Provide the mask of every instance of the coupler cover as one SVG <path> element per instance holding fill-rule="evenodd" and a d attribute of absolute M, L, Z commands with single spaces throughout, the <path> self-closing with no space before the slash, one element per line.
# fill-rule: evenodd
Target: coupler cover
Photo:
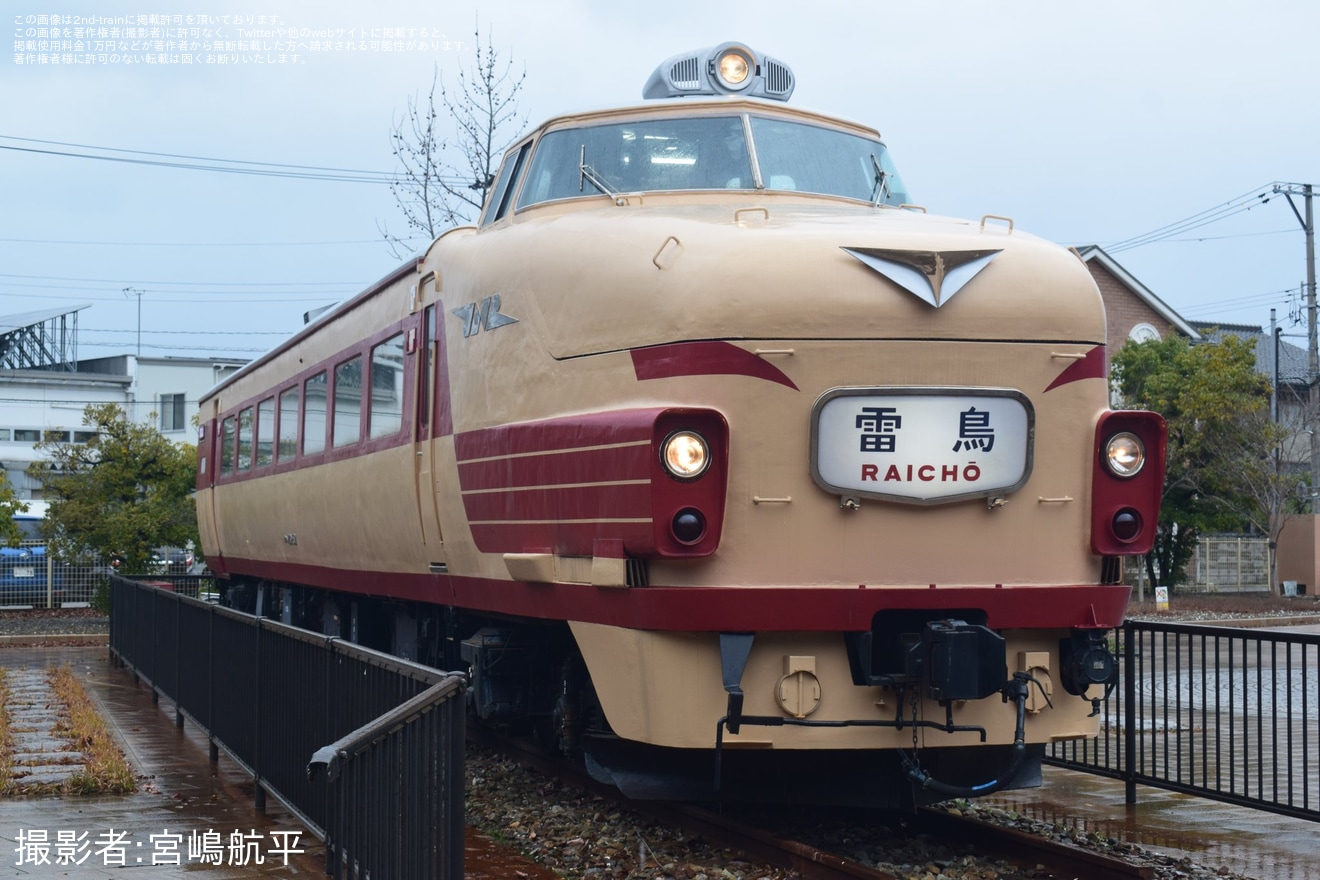
<path fill-rule="evenodd" d="M 920 677 L 925 681 L 927 696 L 938 701 L 962 701 L 983 699 L 1000 691 L 1008 678 L 1004 638 L 988 628 L 958 620 L 944 620 L 928 622 L 918 643 L 909 647 L 909 663 L 916 659 Z M 913 651 L 920 652 L 919 658 L 911 656 Z"/>

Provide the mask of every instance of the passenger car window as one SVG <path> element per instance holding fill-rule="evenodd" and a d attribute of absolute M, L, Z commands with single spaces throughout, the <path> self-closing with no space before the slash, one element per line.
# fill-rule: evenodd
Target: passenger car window
<path fill-rule="evenodd" d="M 303 444 L 303 454 L 308 455 L 324 451 L 327 422 L 328 385 L 327 372 L 323 371 L 306 380 L 304 387 Z"/>
<path fill-rule="evenodd" d="M 257 467 L 269 465 L 273 459 L 273 453 L 275 422 L 274 397 L 259 401 L 255 429 L 256 459 L 255 463 Z"/>
<path fill-rule="evenodd" d="M 222 424 L 217 453 L 220 460 L 220 474 L 224 476 L 232 473 L 234 466 L 234 444 L 236 433 L 236 420 L 232 416 L 223 420 Z"/>
<path fill-rule="evenodd" d="M 374 438 L 386 436 L 398 432 L 402 426 L 402 418 L 404 339 L 401 333 L 372 348 L 371 356 L 369 437 Z"/>
<path fill-rule="evenodd" d="M 279 430 L 279 441 L 275 452 L 276 460 L 281 462 L 293 459 L 296 453 L 296 444 L 298 423 L 299 388 L 294 387 L 284 390 L 280 395 Z"/>
<path fill-rule="evenodd" d="M 336 448 L 358 442 L 361 436 L 362 390 L 362 357 L 357 356 L 335 367 L 334 415 L 332 444 Z"/>
<path fill-rule="evenodd" d="M 250 406 L 240 411 L 238 419 L 238 444 L 237 467 L 238 471 L 245 471 L 250 469 L 252 465 L 253 427 L 253 410 Z"/>

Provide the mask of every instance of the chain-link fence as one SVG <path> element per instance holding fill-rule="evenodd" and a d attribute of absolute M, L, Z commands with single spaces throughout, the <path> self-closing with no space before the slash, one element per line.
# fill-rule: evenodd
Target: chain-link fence
<path fill-rule="evenodd" d="M 110 575 L 118 572 L 107 560 L 92 557 L 71 562 L 49 555 L 44 541 L 24 541 L 14 547 L 0 546 L 0 607 L 24 607 L 47 608 L 88 606 L 92 603 L 98 589 L 104 589 Z M 192 551 L 178 551 L 153 560 L 141 574 L 175 578 L 204 572 L 204 567 L 194 563 Z"/>
<path fill-rule="evenodd" d="M 1269 553 L 1267 539 L 1234 535 L 1217 535 L 1199 538 L 1195 555 L 1188 569 L 1189 588 L 1205 592 L 1268 592 L 1270 588 Z"/>
<path fill-rule="evenodd" d="M 1269 552 L 1267 539 L 1253 536 L 1227 535 L 1215 535 L 1199 538 L 1195 552 L 1185 571 L 1186 575 L 1177 588 L 1181 591 L 1209 593 L 1270 592 Z M 1124 571 L 1125 581 L 1134 587 L 1134 598 L 1139 597 L 1143 601 L 1154 593 L 1148 578 L 1143 557 L 1135 557 L 1127 561 Z"/>

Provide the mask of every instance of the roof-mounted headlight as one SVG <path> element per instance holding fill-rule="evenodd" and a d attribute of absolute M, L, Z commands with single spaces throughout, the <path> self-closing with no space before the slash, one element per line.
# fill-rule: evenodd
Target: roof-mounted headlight
<path fill-rule="evenodd" d="M 740 43 L 725 43 L 718 46 L 677 55 L 666 60 L 654 71 L 644 86 L 643 98 L 658 99 L 688 96 L 738 95 L 787 101 L 795 87 L 795 77 L 788 66 L 768 56 L 757 53 Z"/>
<path fill-rule="evenodd" d="M 731 89 L 740 90 L 744 88 L 749 84 L 754 64 L 741 49 L 730 49 L 721 53 L 717 59 L 712 60 L 711 68 L 722 84 Z"/>

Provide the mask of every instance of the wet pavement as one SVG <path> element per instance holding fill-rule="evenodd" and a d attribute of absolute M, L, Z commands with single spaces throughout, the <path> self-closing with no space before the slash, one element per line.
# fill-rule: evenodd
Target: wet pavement
<path fill-rule="evenodd" d="M 982 800 L 1030 818 L 1114 838 L 1176 856 L 1185 855 L 1202 866 L 1222 868 L 1260 880 L 1320 880 L 1320 824 L 1138 785 L 1136 805 L 1125 804 L 1125 785 L 1121 781 L 1057 767 L 1045 767 L 1043 787 L 1002 793 Z"/>
<path fill-rule="evenodd" d="M 0 878 L 177 878 L 203 876 L 211 880 L 255 877 L 324 877 L 324 846 L 274 798 L 267 798 L 265 815 L 255 811 L 255 787 L 245 772 L 223 754 L 214 765 L 209 759 L 207 738 L 190 722 L 178 729 L 169 701 L 152 704 L 150 688 L 135 683 L 130 672 L 110 666 L 107 647 L 55 648 L 13 646 L 0 649 L 0 666 L 6 670 L 11 686 L 46 667 L 69 665 L 94 701 L 140 779 L 139 792 L 124 796 L 27 796 L 0 798 Z M 466 855 L 468 880 L 556 877 L 469 830 Z"/>
<path fill-rule="evenodd" d="M 125 796 L 0 798 L 0 877 L 100 878 L 146 876 L 160 878 L 204 876 L 210 878 L 324 876 L 324 851 L 319 841 L 271 797 L 264 816 L 254 809 L 254 785 L 242 770 L 224 755 L 212 765 L 205 736 L 190 723 L 176 728 L 172 705 L 152 705 L 150 690 L 108 663 L 107 648 L 11 647 L 0 649 L 0 667 L 12 670 L 68 664 L 98 705 L 144 785 L 137 794 Z M 1263 880 L 1320 880 L 1320 825 L 1140 786 L 1137 805 L 1125 805 L 1122 782 L 1047 766 L 1043 788 L 1005 793 L 985 800 L 1029 817 L 1128 841 Z M 498 846 L 469 834 L 467 857 L 469 880 L 555 876 Z"/>
<path fill-rule="evenodd" d="M 100 878 L 145 876 L 164 878 L 202 875 L 217 880 L 258 876 L 324 877 L 324 850 L 319 841 L 273 799 L 268 799 L 264 817 L 254 809 L 254 786 L 238 766 L 223 756 L 215 765 L 209 762 L 207 739 L 190 723 L 179 729 L 173 722 L 173 712 L 152 704 L 149 688 L 135 684 L 130 673 L 110 667 L 105 647 L 77 648 L 8 647 L 0 651 L 0 663 L 12 678 L 22 670 L 68 665 L 94 701 L 139 778 L 139 792 L 124 796 L 24 796 L 0 799 L 0 877 L 47 877 Z"/>
<path fill-rule="evenodd" d="M 1103 835 L 1172 854 L 1185 854 L 1201 865 L 1223 868 L 1261 880 L 1320 880 L 1320 823 L 1296 819 L 1145 786 L 1137 786 L 1137 804 L 1125 804 L 1125 785 L 1121 781 L 1062 768 L 1044 767 L 1045 784 L 1040 789 L 1006 792 L 984 800 L 1032 818 Z M 1281 625 L 1260 627 L 1261 631 L 1296 633 L 1320 633 L 1320 625 Z"/>

